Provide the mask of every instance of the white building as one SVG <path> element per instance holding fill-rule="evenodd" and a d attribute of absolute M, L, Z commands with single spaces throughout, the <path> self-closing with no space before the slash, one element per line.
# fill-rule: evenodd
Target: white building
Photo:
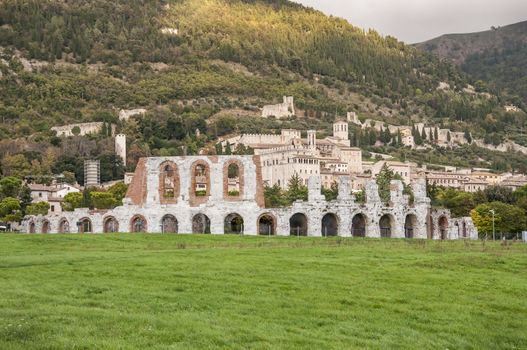
<path fill-rule="evenodd" d="M 58 215 L 62 213 L 62 208 L 61 204 L 65 196 L 70 193 L 76 193 L 80 192 L 80 189 L 74 186 L 67 184 L 54 184 L 49 186 L 45 185 L 37 184 L 29 184 L 28 187 L 30 188 L 31 192 L 32 203 L 47 202 L 50 204 L 49 215 Z"/>

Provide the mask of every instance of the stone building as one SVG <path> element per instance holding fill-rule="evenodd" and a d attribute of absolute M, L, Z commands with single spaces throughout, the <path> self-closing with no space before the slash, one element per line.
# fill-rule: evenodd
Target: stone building
<path fill-rule="evenodd" d="M 283 118 L 291 117 L 295 115 L 294 99 L 291 95 L 290 97 L 284 95 L 282 104 L 271 105 L 267 105 L 263 107 L 262 113 L 262 117 L 266 118 L 270 117 L 274 117 L 278 119 Z"/>
<path fill-rule="evenodd" d="M 283 129 L 280 135 L 254 134 L 244 134 L 227 140 L 222 143 L 224 148 L 228 142 L 232 149 L 241 144 L 254 150 L 255 154 L 260 156 L 264 184 L 271 186 L 278 185 L 283 188 L 287 187 L 288 182 L 294 175 L 298 175 L 306 185 L 310 176 L 319 176 L 323 171 L 326 175 L 323 179 L 328 180 L 332 172 L 331 179 L 336 180 L 344 174 L 359 174 L 363 173 L 362 152 L 359 148 L 350 147 L 348 122 L 339 121 L 333 124 L 333 135 L 322 139 L 317 139 L 317 130 L 307 130 L 307 138 L 302 138 L 300 130 L 291 129 Z M 328 181 L 323 181 L 323 187 L 331 187 Z"/>
<path fill-rule="evenodd" d="M 320 176 L 310 176 L 308 187 L 309 191 L 309 201 L 299 201 L 286 208 L 265 208 L 261 164 L 258 156 L 195 156 L 182 157 L 142 158 L 138 165 L 123 205 L 112 210 L 98 210 L 80 209 L 55 215 L 25 217 L 23 225 L 27 233 L 67 233 L 140 232 L 161 233 L 227 234 L 299 236 L 385 237 L 397 238 L 442 239 L 477 238 L 477 233 L 470 218 L 453 219 L 448 210 L 432 210 L 424 181 L 413 182 L 414 201 L 410 202 L 409 197 L 403 194 L 403 184 L 399 181 L 393 181 L 390 188 L 391 196 L 389 203 L 382 203 L 375 181 L 369 181 L 365 187 L 366 199 L 364 203 L 357 203 L 351 193 L 352 185 L 347 177 L 340 178 L 338 200 L 327 202 L 321 192 Z"/>

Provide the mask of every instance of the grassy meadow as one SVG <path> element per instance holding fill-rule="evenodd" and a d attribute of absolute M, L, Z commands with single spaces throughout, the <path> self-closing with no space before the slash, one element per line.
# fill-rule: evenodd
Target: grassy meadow
<path fill-rule="evenodd" d="M 507 245 L 485 242 L 439 242 L 425 241 L 257 237 L 138 235 L 0 235 L 0 349 L 348 349 L 352 348 L 391 349 L 527 349 L 527 244 L 517 243 Z"/>

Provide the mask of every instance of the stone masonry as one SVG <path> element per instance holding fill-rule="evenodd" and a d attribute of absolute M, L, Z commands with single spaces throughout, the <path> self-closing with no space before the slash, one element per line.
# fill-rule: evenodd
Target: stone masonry
<path fill-rule="evenodd" d="M 338 199 L 329 203 L 321 193 L 320 177 L 314 176 L 308 180 L 309 200 L 295 202 L 290 208 L 264 208 L 263 186 L 259 156 L 194 156 L 189 157 L 162 157 L 141 159 L 138 165 L 123 205 L 112 210 L 99 210 L 79 209 L 53 216 L 29 216 L 24 219 L 23 225 L 28 233 L 90 233 L 119 232 L 243 234 L 248 235 L 268 234 L 281 236 L 298 235 L 307 236 L 378 237 L 432 239 L 477 239 L 477 232 L 470 218 L 453 219 L 448 210 L 431 208 L 430 199 L 426 197 L 426 186 L 424 180 L 412 183 L 414 196 L 413 203 L 404 193 L 401 181 L 393 181 L 390 188 L 391 196 L 389 203 L 382 203 L 375 181 L 368 182 L 365 189 L 366 199 L 364 203 L 358 203 L 352 195 L 350 179 L 346 177 L 340 178 Z M 228 178 L 228 168 L 233 165 L 238 167 L 238 172 L 230 172 L 237 177 Z M 239 190 L 229 195 L 228 186 L 239 186 Z"/>

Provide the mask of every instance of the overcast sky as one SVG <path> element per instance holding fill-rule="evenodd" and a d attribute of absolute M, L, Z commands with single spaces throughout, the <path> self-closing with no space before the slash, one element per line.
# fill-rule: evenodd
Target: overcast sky
<path fill-rule="evenodd" d="M 332 15 L 345 18 L 358 27 L 375 29 L 384 35 L 392 35 L 405 42 L 412 43 L 424 41 L 444 34 L 474 32 L 490 29 L 491 26 L 501 26 L 527 20 L 527 0 L 293 0 Z"/>

